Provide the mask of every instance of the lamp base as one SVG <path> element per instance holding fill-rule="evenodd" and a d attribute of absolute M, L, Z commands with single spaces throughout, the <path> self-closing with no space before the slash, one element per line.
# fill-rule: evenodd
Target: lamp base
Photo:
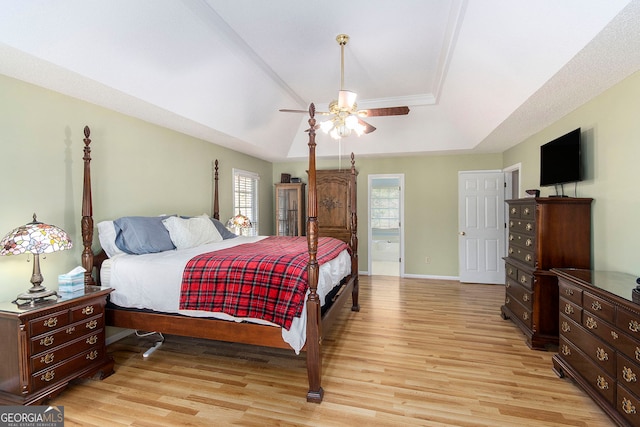
<path fill-rule="evenodd" d="M 48 290 L 44 287 L 42 290 L 34 291 L 30 290 L 30 291 L 19 294 L 13 302 L 18 305 L 26 304 L 25 303 L 21 303 L 18 301 L 27 301 L 31 307 L 34 307 L 36 303 L 44 299 L 55 295 L 57 299 L 59 296 L 55 290 Z"/>

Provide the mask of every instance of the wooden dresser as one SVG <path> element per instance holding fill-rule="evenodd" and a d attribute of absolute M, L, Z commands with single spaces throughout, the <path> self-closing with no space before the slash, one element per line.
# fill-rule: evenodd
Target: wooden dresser
<path fill-rule="evenodd" d="M 554 370 L 560 377 L 569 376 L 620 426 L 640 426 L 640 306 L 632 301 L 632 290 L 636 285 L 636 277 L 628 274 L 575 269 L 552 269 L 559 276 L 560 306 L 560 336 L 559 353 L 553 357 Z"/>
<path fill-rule="evenodd" d="M 352 227 L 356 227 L 353 223 L 351 215 L 352 211 L 352 203 L 357 203 L 355 177 L 352 177 L 352 173 L 351 169 L 345 169 L 343 170 L 316 170 L 316 181 L 318 204 L 318 228 L 320 237 L 333 237 L 342 240 L 348 244 L 351 238 Z M 354 171 L 357 177 L 357 172 Z"/>
<path fill-rule="evenodd" d="M 62 391 L 71 380 L 81 377 L 91 377 L 97 374 L 102 378 L 112 374 L 114 361 L 106 352 L 104 310 L 107 296 L 112 290 L 88 285 L 84 291 L 77 292 L 54 301 L 19 308 L 14 303 L 0 303 L 0 335 L 2 342 L 0 353 L 0 405 L 23 405 L 38 404 Z"/>
<path fill-rule="evenodd" d="M 505 303 L 501 309 L 502 317 L 513 321 L 525 335 L 527 345 L 533 349 L 545 349 L 558 344 L 558 288 L 556 275 L 550 272 L 551 268 L 560 267 L 591 268 L 591 198 L 554 198 L 526 198 L 507 201 L 509 210 L 508 227 L 508 255 L 505 259 L 506 282 Z"/>

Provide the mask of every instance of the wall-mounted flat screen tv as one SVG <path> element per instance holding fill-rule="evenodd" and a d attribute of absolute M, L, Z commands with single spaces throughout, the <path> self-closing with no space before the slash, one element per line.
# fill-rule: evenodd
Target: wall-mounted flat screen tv
<path fill-rule="evenodd" d="M 582 177 L 581 150 L 581 129 L 578 128 L 541 146 L 540 157 L 540 186 L 546 186 L 581 181 Z"/>

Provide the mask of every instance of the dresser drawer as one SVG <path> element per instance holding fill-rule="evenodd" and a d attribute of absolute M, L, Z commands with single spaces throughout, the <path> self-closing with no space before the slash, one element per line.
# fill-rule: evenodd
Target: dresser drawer
<path fill-rule="evenodd" d="M 511 279 L 515 281 L 517 281 L 518 277 L 518 271 L 516 267 L 512 265 L 507 262 L 505 268 L 506 266 L 506 277 Z"/>
<path fill-rule="evenodd" d="M 564 339 L 571 342 L 585 354 L 590 357 L 595 364 L 614 377 L 616 370 L 616 354 L 614 349 L 592 334 L 580 325 L 561 314 L 560 316 L 561 328 L 564 328 L 565 323 L 569 325 L 569 330 L 562 329 L 562 334 Z"/>
<path fill-rule="evenodd" d="M 636 395 L 640 395 L 640 369 L 639 365 L 621 354 L 617 354 L 617 380 L 622 384 L 630 391 Z"/>
<path fill-rule="evenodd" d="M 58 312 L 34 319 L 28 322 L 28 329 L 31 336 L 39 335 L 66 326 L 69 322 L 68 310 Z"/>
<path fill-rule="evenodd" d="M 524 234 L 531 235 L 535 233 L 535 222 L 532 220 L 513 219 L 509 221 L 509 232 L 521 233 Z"/>
<path fill-rule="evenodd" d="M 628 310 L 622 309 L 624 308 L 619 308 L 617 312 L 616 325 L 623 331 L 630 334 L 636 340 L 640 340 L 640 315 Z"/>
<path fill-rule="evenodd" d="M 531 311 L 533 304 L 533 292 L 521 286 L 516 282 L 510 279 L 507 279 L 506 284 L 506 295 L 516 301 L 520 302 L 527 310 Z"/>
<path fill-rule="evenodd" d="M 61 362 L 70 357 L 71 357 L 92 347 L 98 343 L 103 343 L 105 338 L 103 328 L 93 333 L 71 342 L 68 344 L 63 346 L 59 346 L 49 351 L 31 357 L 31 371 L 36 372 Z"/>
<path fill-rule="evenodd" d="M 31 339 L 31 354 L 35 355 L 41 352 L 49 350 L 49 351 L 59 345 L 80 337 L 90 332 L 104 328 L 104 316 L 99 315 L 82 322 L 74 323 L 66 327 Z"/>
<path fill-rule="evenodd" d="M 565 298 L 559 298 L 559 305 L 560 313 L 565 315 L 573 320 L 578 323 L 581 323 L 582 317 L 582 307 L 570 301 L 563 299 Z"/>
<path fill-rule="evenodd" d="M 510 246 L 508 251 L 508 255 L 513 258 L 522 262 L 532 267 L 535 267 L 535 259 L 534 255 L 533 250 L 524 249 L 517 246 Z"/>
<path fill-rule="evenodd" d="M 616 407 L 619 413 L 633 426 L 640 426 L 640 401 L 635 395 L 627 390 L 622 384 L 618 384 L 617 389 Z"/>
<path fill-rule="evenodd" d="M 618 348 L 621 343 L 620 334 L 617 328 L 606 322 L 595 315 L 583 309 L 582 320 L 582 325 L 586 328 L 593 334 L 599 337 L 613 347 Z"/>
<path fill-rule="evenodd" d="M 594 364 L 590 358 L 583 353 L 575 346 L 561 335 L 559 342 L 559 353 L 563 359 L 578 371 L 578 372 L 590 385 L 596 391 L 611 404 L 613 404 L 615 395 L 616 388 L 615 378 L 604 371 Z"/>
<path fill-rule="evenodd" d="M 559 295 L 564 298 L 578 305 L 582 306 L 582 296 L 583 292 L 582 289 L 559 277 L 558 281 L 559 291 Z"/>
<path fill-rule="evenodd" d="M 611 323 L 614 323 L 615 315 L 615 306 L 611 303 L 591 294 L 588 292 L 583 292 L 583 304 L 584 309 L 589 311 L 593 313 L 598 316 L 598 317 Z"/>
<path fill-rule="evenodd" d="M 535 246 L 535 236 L 530 235 L 526 235 L 514 232 L 509 232 L 509 245 L 513 245 L 518 246 L 522 248 L 532 250 Z"/>
<path fill-rule="evenodd" d="M 517 301 L 507 294 L 507 296 L 505 300 L 505 304 L 520 321 L 523 322 L 528 329 L 531 329 L 532 325 L 532 312 Z"/>

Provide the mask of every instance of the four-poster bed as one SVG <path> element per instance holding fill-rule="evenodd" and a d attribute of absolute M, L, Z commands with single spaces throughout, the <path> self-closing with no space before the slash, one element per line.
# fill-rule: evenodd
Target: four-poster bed
<path fill-rule="evenodd" d="M 307 401 L 321 403 L 324 391 L 321 385 L 322 365 L 321 341 L 323 337 L 337 318 L 339 311 L 344 305 L 350 293 L 352 298 L 352 311 L 359 311 L 358 298 L 357 218 L 355 192 L 351 192 L 350 237 L 348 244 L 348 267 L 346 275 L 331 294 L 334 303 L 321 308 L 321 299 L 325 298 L 318 291 L 320 265 L 319 264 L 318 242 L 328 238 L 319 237 L 317 216 L 319 196 L 316 189 L 315 130 L 315 106 L 311 104 L 309 110 L 309 125 L 308 194 L 306 252 L 306 285 L 306 303 L 302 316 L 306 315 L 306 341 L 302 342 L 306 357 L 309 387 Z M 106 312 L 106 325 L 146 331 L 156 331 L 169 334 L 281 348 L 291 348 L 283 339 L 284 330 L 272 325 L 220 320 L 209 317 L 198 317 L 145 310 L 126 309 L 118 306 L 109 306 Z M 100 280 L 101 265 L 107 258 L 103 251 L 96 255 L 92 253 L 93 229 L 90 164 L 91 160 L 90 129 L 84 128 L 84 181 L 82 211 L 82 236 L 83 240 L 82 265 L 86 269 L 85 284 L 96 284 L 91 272 L 97 267 L 96 279 Z M 213 217 L 219 220 L 218 195 L 218 160 L 215 161 Z M 351 189 L 356 187 L 355 160 L 351 155 Z M 112 294 L 117 295 L 117 288 Z"/>

